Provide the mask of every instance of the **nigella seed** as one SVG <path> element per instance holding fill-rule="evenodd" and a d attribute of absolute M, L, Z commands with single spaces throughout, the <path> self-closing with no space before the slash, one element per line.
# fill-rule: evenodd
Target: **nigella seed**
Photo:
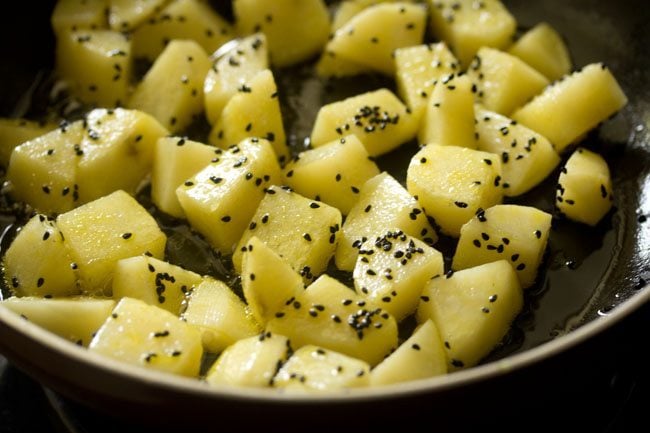
<path fill-rule="evenodd" d="M 537 239 L 541 239 L 542 233 L 540 230 L 536 230 L 534 233 Z"/>
<path fill-rule="evenodd" d="M 51 232 L 47 231 L 43 233 L 42 240 L 45 241 L 50 238 L 50 233 Z"/>
<path fill-rule="evenodd" d="M 311 242 L 312 240 L 312 239 L 309 233 L 305 233 L 304 232 L 303 237 L 306 241 Z"/>
<path fill-rule="evenodd" d="M 478 239 L 474 239 L 473 242 L 473 243 L 477 248 L 481 248 L 481 243 Z"/>
<path fill-rule="evenodd" d="M 37 281 L 37 287 L 39 288 L 43 286 L 45 281 L 43 277 L 39 277 Z"/>
<path fill-rule="evenodd" d="M 275 312 L 275 317 L 277 318 L 281 318 L 285 316 L 285 313 L 281 312 L 277 312 L 276 314 Z"/>
<path fill-rule="evenodd" d="M 497 294 L 492 294 L 494 295 L 491 295 L 488 299 L 490 303 L 494 303 L 497 299 L 498 298 Z"/>
<path fill-rule="evenodd" d="M 226 222 L 226 223 L 231 221 L 231 217 L 227 215 L 221 218 L 221 221 Z"/>
<path fill-rule="evenodd" d="M 468 204 L 464 202 L 459 201 L 455 201 L 454 203 L 457 207 L 462 208 L 467 208 L 468 206 Z"/>
<path fill-rule="evenodd" d="M 132 237 L 132 233 L 128 232 L 121 234 L 121 236 L 122 238 L 126 240 L 126 239 L 130 239 Z"/>
<path fill-rule="evenodd" d="M 419 351 L 420 350 L 420 346 L 418 344 L 414 343 L 411 347 L 415 350 Z"/>
<path fill-rule="evenodd" d="M 310 203 L 310 208 L 315 209 L 320 208 L 320 205 L 318 203 L 314 202 Z"/>
<path fill-rule="evenodd" d="M 451 363 L 454 367 L 460 368 L 464 367 L 464 363 L 461 360 L 453 359 L 452 358 Z"/>
<path fill-rule="evenodd" d="M 527 266 L 523 263 L 520 263 L 516 268 L 516 270 L 521 271 L 523 271 L 526 267 Z"/>

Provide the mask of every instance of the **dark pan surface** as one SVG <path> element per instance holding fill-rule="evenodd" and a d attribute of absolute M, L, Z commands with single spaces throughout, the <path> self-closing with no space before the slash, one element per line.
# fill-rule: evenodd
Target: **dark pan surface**
<path fill-rule="evenodd" d="M 584 145 L 606 156 L 614 177 L 615 209 L 596 229 L 583 227 L 571 222 L 556 221 L 550 238 L 545 270 L 539 277 L 539 283 L 528 291 L 525 310 L 518 319 L 504 346 L 495 352 L 489 359 L 503 359 L 506 355 L 521 354 L 596 320 L 613 324 L 641 304 L 637 299 L 649 297 L 645 281 L 650 281 L 650 222 L 644 222 L 650 214 L 650 63 L 648 47 L 650 43 L 650 10 L 644 0 L 632 0 L 617 2 L 589 0 L 557 0 L 537 1 L 514 0 L 505 2 L 524 29 L 545 19 L 565 36 L 576 66 L 580 67 L 592 62 L 603 61 L 611 68 L 630 99 L 629 105 L 616 117 L 586 138 Z M 21 17 L 0 31 L 3 40 L 12 42 L 0 46 L 0 116 L 37 114 L 41 96 L 47 87 L 54 46 L 47 22 L 50 11 L 18 4 L 33 21 L 26 27 L 19 27 Z M 277 72 L 290 143 L 297 150 L 301 149 L 319 106 L 350 94 L 392 84 L 379 76 L 322 82 L 311 77 L 311 66 L 307 66 Z M 187 228 L 172 221 L 162 220 L 171 239 L 168 255 L 202 272 L 225 273 L 222 265 L 188 238 Z M 55 346 L 39 353 L 37 344 L 31 345 L 22 354 L 14 348 L 5 348 L 0 337 L 0 349 L 14 355 L 14 361 L 54 387 L 70 394 L 79 392 L 78 380 L 52 375 L 41 362 L 30 360 L 29 356 L 61 358 Z M 133 400 L 156 407 L 165 406 L 169 397 L 187 398 L 187 389 L 168 388 L 156 398 L 157 384 L 150 383 L 151 375 L 145 375 L 141 383 L 133 383 Z M 546 211 L 552 212 L 556 172 L 548 181 L 517 201 L 535 205 Z M 124 399 L 124 395 L 109 386 L 115 376 L 104 370 L 95 384 L 76 396 L 97 404 L 96 388 L 107 399 Z M 412 144 L 379 159 L 380 166 L 403 178 L 403 169 L 416 147 Z M 458 397 L 458 384 L 451 384 L 399 391 L 400 397 L 445 391 L 451 400 Z M 549 355 L 537 349 L 527 359 L 513 357 L 525 366 Z M 36 83 L 36 104 L 25 104 L 27 91 Z M 592 334 L 575 332 L 558 340 L 584 339 Z M 453 251 L 453 242 L 444 239 L 438 247 L 447 252 Z M 219 400 L 225 397 L 201 392 L 192 397 Z M 480 370 L 467 381 L 474 385 L 482 379 Z M 91 365 L 81 372 L 91 376 L 98 373 Z M 0 215 L 5 225 L 12 223 L 10 215 Z M 329 402 L 333 408 L 341 409 L 340 402 Z M 552 353 L 563 351 L 561 346 L 553 346 Z M 390 395 L 380 394 L 379 399 L 390 399 Z M 199 404 L 193 407 L 198 411 L 204 406 Z M 188 254 L 195 257 L 186 263 Z M 622 307 L 624 314 L 616 314 Z"/>

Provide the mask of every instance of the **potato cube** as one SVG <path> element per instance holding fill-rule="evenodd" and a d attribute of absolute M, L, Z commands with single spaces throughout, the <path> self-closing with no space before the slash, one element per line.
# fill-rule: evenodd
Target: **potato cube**
<path fill-rule="evenodd" d="M 306 197 L 313 197 L 339 209 L 344 215 L 348 213 L 358 198 L 358 192 L 361 186 L 369 179 L 379 174 L 379 170 L 376 164 L 371 160 L 365 148 L 356 136 L 350 135 L 319 147 L 302 152 L 291 162 L 285 168 L 285 181 L 295 191 Z"/>
<path fill-rule="evenodd" d="M 608 165 L 602 156 L 583 148 L 579 148 L 571 156 L 566 163 L 560 175 L 556 192 L 556 207 L 562 214 L 572 220 L 594 226 L 609 212 L 613 203 L 613 186 Z"/>
<path fill-rule="evenodd" d="M 115 306 L 115 301 L 107 299 L 100 299 L 85 297 L 80 297 L 49 299 L 37 297 L 12 297 L 0 302 L 0 304 L 29 321 L 61 337 L 81 346 L 88 346 L 93 336 L 99 329 L 111 313 Z"/>
<path fill-rule="evenodd" d="M 114 30 L 119 31 L 125 31 L 132 30 L 138 27 L 145 21 L 150 18 L 164 6 L 167 0 L 110 0 L 110 7 L 108 17 L 109 26 Z"/>
<path fill-rule="evenodd" d="M 454 146 L 444 146 L 429 144 L 423 148 L 412 158 L 407 171 L 407 188 L 412 195 L 416 196 L 426 214 L 434 219 L 444 233 L 458 238 L 462 226 L 473 217 L 478 209 L 487 208 L 502 201 L 503 195 L 501 161 L 495 154 Z"/>
<path fill-rule="evenodd" d="M 167 311 L 135 299 L 123 298 L 117 305 L 90 343 L 89 350 L 124 362 L 151 369 L 184 376 L 198 377 L 202 355 L 201 338 L 200 333 L 194 328 Z"/>
<path fill-rule="evenodd" d="M 558 153 L 562 153 L 565 148 L 617 112 L 627 104 L 627 98 L 610 70 L 603 64 L 591 64 L 546 88 L 544 92 L 512 114 L 512 118 L 548 138 L 554 146 Z"/>
<path fill-rule="evenodd" d="M 416 310 L 420 294 L 426 282 L 435 276 L 444 274 L 443 254 L 419 240 L 408 236 L 400 230 L 382 232 L 370 237 L 359 247 L 359 254 L 353 274 L 355 288 L 358 294 L 365 297 L 375 305 L 379 305 L 394 316 L 398 322 Z"/>
<path fill-rule="evenodd" d="M 460 70 L 460 64 L 444 42 L 432 44 L 419 45 L 395 49 L 396 78 L 398 94 L 418 119 L 424 114 L 435 82 L 445 76 L 456 73 Z"/>
<path fill-rule="evenodd" d="M 326 105 L 320 108 L 311 134 L 311 146 L 318 147 L 353 133 L 364 145 L 369 155 L 376 156 L 386 153 L 415 137 L 417 126 L 417 120 L 394 94 L 386 89 L 379 89 Z"/>
<path fill-rule="evenodd" d="M 164 137 L 158 139 L 155 145 L 151 181 L 151 195 L 153 203 L 162 211 L 176 218 L 184 218 L 185 214 L 177 197 L 176 190 L 187 180 L 209 165 L 222 151 L 211 146 L 196 142 L 183 137 Z"/>
<path fill-rule="evenodd" d="M 372 365 L 379 363 L 397 344 L 397 326 L 394 317 L 382 309 L 367 305 L 366 300 L 344 285 L 331 277 L 323 275 L 308 287 L 291 303 L 276 313 L 274 318 L 267 323 L 266 329 L 274 334 L 281 334 L 289 338 L 294 349 L 309 345 L 315 345 L 360 359 Z"/>
<path fill-rule="evenodd" d="M 285 305 L 289 304 L 302 292 L 304 287 L 302 278 L 287 262 L 257 237 L 253 236 L 249 240 L 245 251 L 242 256 L 242 265 L 241 280 L 244 296 L 252 314 L 258 323 L 264 325 L 273 317 L 276 312 L 281 310 Z"/>
<path fill-rule="evenodd" d="M 209 138 L 210 143 L 224 149 L 249 137 L 257 137 L 266 139 L 271 143 L 280 163 L 285 163 L 289 156 L 289 150 L 287 146 L 276 84 L 271 71 L 267 69 L 260 72 L 249 82 L 240 86 L 236 95 L 232 96 L 224 108 L 219 119 L 212 129 Z"/>
<path fill-rule="evenodd" d="M 212 353 L 218 353 L 239 340 L 258 334 L 261 330 L 260 326 L 256 323 L 246 306 L 236 294 L 223 282 L 207 278 L 193 290 L 189 298 L 186 311 L 181 316 L 185 322 L 201 331 L 202 344 L 206 351 Z"/>
<path fill-rule="evenodd" d="M 474 99 L 475 87 L 466 75 L 458 76 L 452 74 L 441 77 L 433 87 L 430 97 L 427 102 L 423 118 L 420 124 L 418 139 L 421 144 L 431 144 L 458 146 L 473 149 L 477 147 L 474 124 Z"/>
<path fill-rule="evenodd" d="M 418 329 L 391 354 L 371 371 L 370 382 L 372 386 L 393 384 L 446 374 L 448 369 L 447 364 L 447 356 L 437 328 L 433 321 L 427 319 Z"/>
<path fill-rule="evenodd" d="M 477 53 L 468 70 L 468 76 L 474 81 L 476 88 L 477 100 L 488 109 L 508 116 L 515 109 L 523 105 L 533 97 L 541 92 L 549 83 L 545 76 L 515 56 L 492 48 L 482 47 Z"/>
<path fill-rule="evenodd" d="M 258 0 L 234 0 L 233 5 L 239 33 L 246 35 L 259 32 L 263 32 L 268 39 L 271 63 L 277 67 L 286 67 L 308 59 L 320 51 L 327 41 L 330 29 L 329 14 L 326 6 L 323 0 L 276 0 L 272 1 Z"/>
<path fill-rule="evenodd" d="M 467 67 L 479 49 L 484 46 L 504 49 L 510 44 L 516 30 L 516 21 L 500 0 L 429 0 L 430 8 L 430 27 L 434 35 L 448 44 L 460 61 L 463 67 Z"/>
<path fill-rule="evenodd" d="M 476 118 L 476 130 L 478 134 L 478 149 L 500 155 L 501 161 L 504 195 L 511 197 L 525 193 L 543 181 L 559 164 L 560 158 L 550 142 L 545 137 L 506 117 L 477 105 L 475 110 Z"/>
<path fill-rule="evenodd" d="M 78 154 L 75 158 L 77 162 L 76 182 L 79 186 L 79 198 L 81 203 L 87 203 L 121 189 L 133 195 L 151 171 L 155 144 L 159 138 L 167 134 L 167 130 L 153 117 L 141 111 L 117 108 L 113 110 L 95 109 L 86 116 L 86 131 L 81 141 Z M 115 167 L 121 167 L 118 172 Z"/>
<path fill-rule="evenodd" d="M 168 45 L 173 40 L 192 40 L 200 46 L 203 52 L 210 54 L 235 36 L 232 26 L 212 9 L 207 3 L 199 0 L 172 0 L 165 8 L 138 27 L 132 34 L 134 56 L 153 62 Z M 192 52 L 186 52 L 187 58 L 195 56 Z"/>
<path fill-rule="evenodd" d="M 407 235 L 421 239 L 428 245 L 433 245 L 438 239 L 434 229 L 430 225 L 422 209 L 415 198 L 396 180 L 388 174 L 384 172 L 368 180 L 360 190 L 359 199 L 349 212 L 342 228 L 339 241 L 335 255 L 336 265 L 340 270 L 350 271 L 354 269 L 361 243 L 379 233 L 396 228 L 404 231 Z"/>
<path fill-rule="evenodd" d="M 480 212 L 462 227 L 452 265 L 453 270 L 459 270 L 503 259 L 508 261 L 515 270 L 523 288 L 527 288 L 534 284 L 539 266 L 542 260 L 546 247 L 550 231 L 551 215 L 536 208 L 519 205 L 497 205 Z"/>
<path fill-rule="evenodd" d="M 66 296 L 76 294 L 79 290 L 76 283 L 75 267 L 64 243 L 64 239 L 55 222 L 39 214 L 31 218 L 20 230 L 5 253 L 3 259 L 3 268 L 6 287 L 19 296 Z"/>
<path fill-rule="evenodd" d="M 154 116 L 163 125 L 172 132 L 177 132 L 185 129 L 202 114 L 204 101 L 203 86 L 206 75 L 211 66 L 211 62 L 203 49 L 195 41 L 187 40 L 174 40 L 169 43 L 137 86 L 128 104 L 129 107 L 144 111 Z"/>
<path fill-rule="evenodd" d="M 84 134 L 83 121 L 78 121 L 70 124 L 63 123 L 60 128 L 18 146 L 12 152 L 7 173 L 7 180 L 11 186 L 10 194 L 15 199 L 27 203 L 38 211 L 47 214 L 58 214 L 72 209 L 76 206 L 79 199 L 78 187 L 76 183 L 76 176 L 78 153 L 74 145 L 80 143 Z"/>
<path fill-rule="evenodd" d="M 516 56 L 531 66 L 544 75 L 551 81 L 555 81 L 560 79 L 571 71 L 572 65 L 568 49 L 561 35 L 548 23 L 543 22 L 538 24 L 521 36 L 508 50 L 509 53 Z"/>
<path fill-rule="evenodd" d="M 287 261 L 295 271 L 299 272 L 306 282 L 310 282 L 324 272 L 336 248 L 342 217 L 339 210 L 324 203 L 312 200 L 295 193 L 276 186 L 271 186 L 257 208 L 233 255 L 233 262 L 236 270 L 241 270 L 242 255 L 251 237 L 256 236 Z"/>
<path fill-rule="evenodd" d="M 182 208 L 192 227 L 207 238 L 211 245 L 224 254 L 232 254 L 235 246 L 248 226 L 268 186 L 279 183 L 281 173 L 270 143 L 266 140 L 254 138 L 245 140 L 226 151 L 216 150 L 220 152 L 213 162 L 178 187 L 176 194 Z"/>
<path fill-rule="evenodd" d="M 56 58 L 58 76 L 68 83 L 72 94 L 88 105 L 102 107 L 112 107 L 124 105 L 127 101 L 130 83 L 132 66 L 131 41 L 123 34 L 119 32 L 106 30 L 79 30 L 60 33 L 57 41 Z"/>
<path fill-rule="evenodd" d="M 447 351 L 450 371 L 475 365 L 499 344 L 510 328 L 511 323 L 523 307 L 523 292 L 515 272 L 506 259 L 493 262 L 466 269 L 431 280 L 424 290 L 417 313 L 418 322 L 422 323 L 431 320 L 436 324 Z"/>
<path fill-rule="evenodd" d="M 252 387 L 267 387 L 273 384 L 273 380 L 277 370 L 287 359 L 290 346 L 288 339 L 283 336 L 263 333 L 258 336 L 249 337 L 238 341 L 224 350 L 206 375 L 206 381 L 209 385 L 216 386 L 222 385 Z"/>
<path fill-rule="evenodd" d="M 313 345 L 308 345 L 302 347 L 292 354 L 288 361 L 279 370 L 273 381 L 274 387 L 283 388 L 293 392 L 323 392 L 365 386 L 369 385 L 370 366 L 365 362 L 340 353 Z"/>
<path fill-rule="evenodd" d="M 115 265 L 113 274 L 112 287 L 112 295 L 114 299 L 118 300 L 124 297 L 138 299 L 166 310 L 176 315 L 180 314 L 182 304 L 188 294 L 202 281 L 202 277 L 195 273 L 155 258 L 142 255 L 119 260 Z"/>
<path fill-rule="evenodd" d="M 326 51 L 334 52 L 337 56 L 390 76 L 395 73 L 394 51 L 399 48 L 421 44 L 426 26 L 426 11 L 421 6 L 405 2 L 383 3 L 368 7 L 352 17 L 349 21 L 336 31 L 326 47 Z"/>
<path fill-rule="evenodd" d="M 57 35 L 65 31 L 81 29 L 101 29 L 107 27 L 106 14 L 107 0 L 58 0 L 52 13 L 51 20 L 52 27 Z"/>
<path fill-rule="evenodd" d="M 114 266 L 118 260 L 147 253 L 162 259 L 165 249 L 166 237 L 150 214 L 132 197 L 123 191 L 117 191 L 111 194 L 60 215 L 57 220 L 57 224 L 64 237 L 71 258 L 76 265 L 80 285 L 85 292 L 97 294 L 110 294 Z"/>
<path fill-rule="evenodd" d="M 206 117 L 211 125 L 217 122 L 223 109 L 231 97 L 237 94 L 239 88 L 251 81 L 258 73 L 269 67 L 267 43 L 266 36 L 262 33 L 256 33 L 239 41 L 220 57 L 206 75 L 204 88 Z"/>
<path fill-rule="evenodd" d="M 36 122 L 24 119 L 0 118 L 0 165 L 7 169 L 11 154 L 14 148 L 25 142 L 30 141 L 55 129 L 57 125 L 46 123 Z"/>

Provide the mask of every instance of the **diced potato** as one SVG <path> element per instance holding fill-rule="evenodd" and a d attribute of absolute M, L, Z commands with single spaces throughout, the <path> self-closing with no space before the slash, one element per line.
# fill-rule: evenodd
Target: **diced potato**
<path fill-rule="evenodd" d="M 450 47 L 464 67 L 468 66 L 474 56 L 481 47 L 485 46 L 504 49 L 510 44 L 516 30 L 516 21 L 500 0 L 429 0 L 430 8 L 431 29 L 435 36 L 448 43 Z"/>
<path fill-rule="evenodd" d="M 79 197 L 81 204 L 100 198 L 120 189 L 133 195 L 151 171 L 155 144 L 159 138 L 167 134 L 167 130 L 154 118 L 146 113 L 135 110 L 127 110 L 118 108 L 114 110 L 95 109 L 86 116 L 86 132 L 81 141 L 79 155 L 75 158 L 77 162 L 76 184 L 79 185 Z"/>
<path fill-rule="evenodd" d="M 310 282 L 324 272 L 335 251 L 342 220 L 342 216 L 339 210 L 324 203 L 312 200 L 295 193 L 276 186 L 271 186 L 257 208 L 233 255 L 233 262 L 236 270 L 241 270 L 242 254 L 252 236 L 256 236 L 287 261 L 294 270 L 300 273 L 305 282 Z"/>
<path fill-rule="evenodd" d="M 62 213 L 74 208 L 78 204 L 79 192 L 76 180 L 77 161 L 79 157 L 80 148 L 73 145 L 80 143 L 84 135 L 84 129 L 82 120 L 70 124 L 66 123 L 55 130 L 18 146 L 12 152 L 7 173 L 7 180 L 11 186 L 10 193 L 14 199 L 25 202 L 40 212 L 48 214 Z"/>
<path fill-rule="evenodd" d="M 63 338 L 82 346 L 87 346 L 95 334 L 108 317 L 115 306 L 115 301 L 111 300 L 83 297 L 48 299 L 37 297 L 13 297 L 0 302 L 0 304 L 31 322 Z"/>
<path fill-rule="evenodd" d="M 579 148 L 571 156 L 566 163 L 559 177 L 556 195 L 556 207 L 562 214 L 572 220 L 594 226 L 608 213 L 612 206 L 613 198 L 613 187 L 609 169 L 607 163 L 602 156 L 583 148 Z"/>
<path fill-rule="evenodd" d="M 173 39 L 192 40 L 203 48 L 201 50 L 210 54 L 235 36 L 231 25 L 214 11 L 207 3 L 200 0 L 173 0 L 156 15 L 138 27 L 132 34 L 134 56 L 137 58 L 141 57 L 153 62 Z M 192 52 L 187 52 L 187 57 L 194 56 Z"/>
<path fill-rule="evenodd" d="M 359 248 L 362 242 L 375 234 L 395 228 L 402 230 L 408 235 L 421 239 L 428 245 L 433 245 L 438 239 L 435 231 L 429 223 L 422 209 L 415 198 L 411 196 L 401 184 L 387 173 L 384 172 L 367 181 L 360 190 L 359 199 L 350 211 L 342 228 L 339 241 L 335 255 L 336 266 L 341 270 L 352 271 L 357 260 Z"/>
<path fill-rule="evenodd" d="M 118 260 L 147 253 L 162 259 L 165 249 L 166 237 L 150 214 L 132 197 L 123 191 L 118 191 L 58 216 L 57 224 L 64 237 L 70 256 L 77 267 L 77 273 L 81 287 L 85 292 L 97 294 L 110 293 L 113 269 Z"/>
<path fill-rule="evenodd" d="M 192 291 L 185 311 L 181 316 L 184 321 L 200 330 L 203 346 L 206 351 L 212 353 L 218 353 L 239 340 L 259 334 L 261 328 L 255 321 L 240 298 L 223 282 L 207 278 Z"/>
<path fill-rule="evenodd" d="M 92 340 L 89 347 L 91 351 L 125 362 L 147 368 L 185 376 L 198 377 L 202 355 L 201 336 L 197 330 L 167 311 L 132 298 L 123 298 L 118 304 Z"/>
<path fill-rule="evenodd" d="M 506 117 L 477 105 L 475 109 L 476 119 L 476 130 L 478 134 L 478 149 L 501 156 L 503 185 L 503 191 L 506 196 L 513 197 L 527 192 L 547 177 L 559 164 L 560 158 L 550 142 L 545 137 Z"/>
<path fill-rule="evenodd" d="M 417 118 L 422 117 L 424 113 L 435 82 L 445 76 L 458 72 L 460 68 L 460 64 L 444 42 L 432 44 L 419 45 L 395 49 L 396 78 L 398 93 Z"/>
<path fill-rule="evenodd" d="M 112 285 L 112 295 L 114 299 L 118 300 L 124 297 L 138 299 L 166 310 L 176 315 L 180 315 L 182 303 L 187 295 L 202 281 L 202 277 L 195 273 L 155 258 L 146 256 L 138 256 L 119 260 L 114 266 Z"/>
<path fill-rule="evenodd" d="M 365 148 L 356 136 L 349 135 L 322 146 L 302 152 L 291 162 L 285 168 L 285 179 L 288 186 L 305 197 L 313 197 L 339 209 L 344 215 L 348 213 L 358 198 L 358 192 L 361 186 L 369 179 L 379 174 L 379 170 L 376 164 L 371 160 Z"/>
<path fill-rule="evenodd" d="M 543 90 L 549 83 L 545 76 L 515 56 L 492 48 L 482 47 L 477 53 L 468 70 L 468 75 L 474 82 L 476 86 L 477 99 L 488 109 L 508 116 L 512 111 L 521 106 Z"/>
<path fill-rule="evenodd" d="M 547 77 L 550 81 L 554 81 L 558 80 L 571 71 L 572 65 L 568 49 L 561 35 L 548 23 L 543 22 L 538 24 L 521 36 L 508 50 L 509 53 L 518 57 Z"/>
<path fill-rule="evenodd" d="M 310 345 L 315 345 L 366 361 L 374 366 L 397 345 L 397 325 L 393 316 L 381 309 L 367 304 L 364 298 L 330 276 L 323 275 L 303 291 L 292 303 L 276 313 L 274 318 L 267 323 L 267 331 L 287 336 L 294 348 Z"/>
<path fill-rule="evenodd" d="M 286 305 L 290 304 L 303 290 L 303 281 L 301 277 L 289 264 L 257 237 L 253 236 L 249 240 L 245 251 L 242 255 L 242 266 L 241 279 L 244 296 L 252 314 L 258 323 L 264 325 L 279 311 Z"/>
<path fill-rule="evenodd" d="M 326 49 L 347 60 L 360 64 L 387 75 L 392 76 L 395 72 L 394 51 L 399 48 L 421 44 L 426 26 L 426 10 L 420 6 L 404 2 L 382 3 L 368 7 L 352 17 L 349 21 L 335 32 L 333 37 L 327 45 Z"/>
<path fill-rule="evenodd" d="M 320 108 L 311 134 L 311 146 L 318 147 L 350 134 L 356 135 L 366 148 L 369 155 L 376 156 L 386 153 L 396 148 L 400 145 L 414 138 L 416 134 L 417 122 L 398 98 L 390 91 L 386 89 L 379 89 L 326 105 Z"/>
<path fill-rule="evenodd" d="M 278 97 L 278 90 L 271 71 L 267 69 L 260 72 L 249 82 L 240 86 L 236 95 L 232 96 L 221 113 L 221 117 L 214 126 L 209 137 L 210 143 L 224 149 L 249 137 L 257 137 L 266 139 L 271 143 L 280 163 L 284 163 L 288 159 L 289 155 Z"/>
<path fill-rule="evenodd" d="M 43 215 L 35 215 L 22 227 L 4 255 L 3 262 L 3 270 L 6 286 L 19 296 L 69 296 L 79 292 L 76 282 L 75 267 L 64 243 L 64 238 L 54 221 L 48 219 Z"/>
<path fill-rule="evenodd" d="M 435 144 L 429 144 L 420 150 L 411 160 L 407 173 L 407 187 L 409 192 L 415 196 L 428 216 L 433 217 L 444 233 L 458 238 L 462 226 L 474 216 L 478 209 L 492 206 L 501 202 L 503 197 L 501 161 L 495 154 L 454 146 L 442 146 Z"/>
<path fill-rule="evenodd" d="M 499 344 L 510 328 L 511 323 L 521 310 L 523 305 L 523 292 L 515 272 L 506 259 L 493 262 L 460 271 L 431 280 L 425 288 L 417 313 L 417 318 L 420 323 L 434 320 L 446 348 L 450 370 L 474 366 Z"/>
<path fill-rule="evenodd" d="M 418 303 L 420 294 L 426 282 L 435 276 L 444 274 L 443 256 L 440 252 L 418 240 L 409 236 L 399 230 L 394 230 L 376 234 L 360 245 L 359 254 L 353 274 L 356 292 L 361 296 L 365 297 L 375 305 L 379 305 L 394 316 L 398 322 L 415 311 Z"/>
<path fill-rule="evenodd" d="M 601 122 L 606 120 L 621 109 L 627 104 L 627 98 L 610 70 L 603 64 L 598 63 L 589 65 L 558 82 L 546 88 L 543 93 L 515 112 L 511 117 L 515 120 L 523 124 L 548 138 L 559 153 Z"/>
<path fill-rule="evenodd" d="M 151 17 L 164 6 L 167 0 L 109 0 L 110 6 L 108 17 L 109 24 L 112 29 L 118 31 L 126 31 L 134 29 Z"/>
<path fill-rule="evenodd" d="M 72 94 L 88 105 L 102 107 L 112 107 L 124 105 L 127 100 L 131 76 L 132 62 L 131 51 L 131 41 L 121 32 L 106 30 L 85 30 L 80 30 L 60 33 L 57 42 L 56 56 L 57 72 L 60 78 L 67 82 Z"/>
<path fill-rule="evenodd" d="M 211 62 L 202 47 L 193 40 L 173 40 L 166 47 L 138 85 L 133 93 L 129 102 L 129 107 L 144 111 L 154 116 L 163 125 L 172 132 L 182 131 L 190 125 L 203 111 L 203 84 L 208 71 L 211 66 Z"/>
<path fill-rule="evenodd" d="M 162 211 L 177 218 L 184 218 L 185 214 L 177 197 L 176 190 L 186 181 L 208 165 L 221 154 L 221 150 L 183 137 L 164 137 L 157 140 L 154 151 L 153 166 L 151 180 L 151 197 L 154 204 Z"/>
<path fill-rule="evenodd" d="M 298 349 L 280 369 L 274 379 L 273 383 L 275 387 L 284 388 L 293 392 L 319 391 L 320 392 L 367 386 L 369 381 L 370 366 L 364 361 L 313 345 L 307 345 Z"/>
<path fill-rule="evenodd" d="M 419 328 L 390 355 L 372 370 L 370 377 L 370 382 L 372 386 L 393 384 L 446 374 L 448 369 L 447 364 L 447 356 L 437 328 L 433 321 L 427 319 Z"/>
<path fill-rule="evenodd" d="M 459 270 L 503 259 L 508 261 L 515 270 L 523 288 L 529 288 L 535 281 L 537 272 L 545 251 L 550 230 L 551 220 L 551 215 L 533 207 L 518 205 L 496 205 L 486 210 L 477 212 L 476 216 L 462 227 L 452 265 L 453 270 Z"/>
<path fill-rule="evenodd" d="M 396 0 L 346 0 L 340 2 L 333 16 L 332 30 L 337 30 L 350 21 L 350 19 L 366 8 L 373 5 L 385 2 L 390 2 Z"/>
<path fill-rule="evenodd" d="M 248 226 L 268 186 L 279 183 L 281 175 L 276 156 L 267 140 L 253 138 L 245 140 L 229 149 L 218 154 L 214 161 L 180 186 L 176 193 L 181 206 L 192 227 L 207 238 L 211 245 L 224 254 L 232 254 L 235 246 Z"/>
<path fill-rule="evenodd" d="M 0 118 L 0 165 L 6 168 L 8 166 L 11 154 L 14 148 L 25 142 L 30 141 L 55 129 L 56 127 L 54 124 L 30 121 L 25 119 L 20 119 Z"/>
<path fill-rule="evenodd" d="M 107 0 L 58 0 L 51 16 L 51 24 L 56 34 L 66 31 L 81 29 L 101 29 L 107 27 L 106 14 Z"/>
<path fill-rule="evenodd" d="M 145 113 L 117 108 L 119 109 L 95 109 L 86 116 L 86 120 L 62 125 L 59 129 L 17 147 L 12 155 L 7 177 L 13 187 L 13 193 L 17 199 L 25 201 L 42 212 L 59 213 L 67 211 L 82 203 L 88 202 L 120 189 L 134 193 L 151 170 L 154 142 L 168 132 L 155 119 Z M 123 171 L 117 172 L 114 167 L 121 167 Z"/>
<path fill-rule="evenodd" d="M 224 350 L 207 374 L 206 379 L 207 383 L 213 386 L 223 385 L 253 387 L 266 387 L 272 385 L 275 374 L 279 368 L 287 359 L 290 346 L 287 338 L 280 335 L 273 335 L 269 333 L 263 333 L 258 336 L 249 337 L 238 341 Z"/>
<path fill-rule="evenodd" d="M 330 29 L 329 14 L 326 6 L 323 0 L 275 0 L 271 1 L 261 0 L 234 0 L 233 7 L 239 32 L 246 35 L 259 32 L 263 32 L 268 39 L 271 62 L 275 67 L 286 67 L 308 59 L 320 51 L 327 41 Z"/>
<path fill-rule="evenodd" d="M 208 72 L 205 79 L 204 86 L 206 116 L 210 124 L 216 123 L 220 116 L 223 109 L 231 97 L 237 93 L 240 88 L 250 82 L 260 71 L 269 68 L 267 43 L 266 36 L 262 33 L 256 33 L 237 42 L 232 48 L 222 55 Z"/>
<path fill-rule="evenodd" d="M 423 144 L 433 143 L 441 145 L 447 145 L 464 147 L 476 150 L 477 144 L 474 125 L 474 99 L 475 87 L 466 75 L 458 76 L 452 74 L 440 78 L 434 86 L 431 95 L 426 104 L 426 108 L 420 126 L 418 137 L 419 142 Z"/>

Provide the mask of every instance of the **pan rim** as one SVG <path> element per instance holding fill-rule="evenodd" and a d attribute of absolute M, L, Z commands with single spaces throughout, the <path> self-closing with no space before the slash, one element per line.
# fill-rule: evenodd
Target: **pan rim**
<path fill-rule="evenodd" d="M 506 375 L 525 368 L 560 354 L 596 336 L 624 319 L 650 300 L 650 283 L 602 317 L 600 316 L 567 333 L 533 348 L 481 365 L 442 376 L 385 386 L 352 389 L 317 394 L 284 392 L 280 389 L 268 389 L 237 387 L 221 387 L 209 386 L 205 381 L 168 374 L 125 363 L 90 351 L 25 320 L 17 314 L 0 304 L 0 330 L 10 330 L 21 338 L 26 338 L 68 361 L 80 363 L 107 377 L 112 375 L 122 380 L 140 384 L 158 390 L 215 400 L 228 400 L 262 404 L 316 404 L 320 405 L 363 402 L 443 392 Z M 0 353 L 4 354 L 10 362 L 25 370 L 28 375 L 37 367 L 46 371 L 50 359 L 29 359 L 22 363 L 20 357 L 7 346 L 5 341 L 0 340 Z M 44 379 L 42 383 L 55 391 L 62 391 L 47 375 L 36 379 Z M 57 377 L 77 387 L 85 386 L 70 377 Z M 107 397 L 100 389 L 96 388 L 94 392 Z M 115 396 L 126 401 L 128 396 Z"/>

